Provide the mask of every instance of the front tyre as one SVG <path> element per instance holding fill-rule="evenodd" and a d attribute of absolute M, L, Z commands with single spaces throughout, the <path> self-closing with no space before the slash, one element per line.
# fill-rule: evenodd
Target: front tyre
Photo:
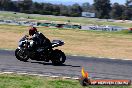
<path fill-rule="evenodd" d="M 64 63 L 66 59 L 66 57 L 64 53 L 65 52 L 63 52 L 60 50 L 57 49 L 53 51 L 52 56 L 53 54 L 52 60 L 52 64 L 55 65 L 60 65 Z"/>
<path fill-rule="evenodd" d="M 29 59 L 27 55 L 24 50 L 18 49 L 18 47 L 15 51 L 15 55 L 18 60 L 22 61 L 27 62 L 28 58 Z"/>

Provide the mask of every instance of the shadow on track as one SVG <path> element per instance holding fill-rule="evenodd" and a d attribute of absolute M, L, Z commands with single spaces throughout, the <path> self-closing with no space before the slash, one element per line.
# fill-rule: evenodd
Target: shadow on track
<path fill-rule="evenodd" d="M 40 62 L 30 62 L 32 63 L 36 63 L 44 65 L 54 65 L 52 63 Z M 80 66 L 76 66 L 70 65 L 62 64 L 60 65 L 55 65 L 58 66 L 62 66 L 75 67 L 82 67 Z"/>

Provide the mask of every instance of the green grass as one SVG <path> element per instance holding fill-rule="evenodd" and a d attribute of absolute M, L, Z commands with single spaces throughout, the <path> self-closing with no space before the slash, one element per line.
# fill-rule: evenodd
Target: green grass
<path fill-rule="evenodd" d="M 21 13 L 14 14 L 14 12 L 2 12 L 4 11 L 0 12 L 0 18 L 3 19 L 3 18 L 6 19 L 19 19 L 20 17 L 27 18 L 29 17 L 30 19 L 43 20 L 56 21 L 60 21 L 67 22 L 69 20 L 72 22 L 83 24 L 87 24 L 102 25 L 110 25 L 117 26 L 128 27 L 126 28 L 132 27 L 132 24 L 131 23 L 127 23 L 123 22 L 125 23 L 115 22 L 100 21 L 95 21 L 97 20 L 93 18 L 89 18 L 77 17 L 63 17 L 53 16 L 39 15 L 35 15 L 35 16 L 31 14 L 27 14 Z"/>
<path fill-rule="evenodd" d="M 0 75 L 0 88 L 83 88 L 80 84 L 78 80 L 71 80 L 57 79 L 47 78 L 35 76 L 17 75 L 13 74 L 11 75 L 3 74 L 5 75 Z M 131 88 L 131 86 L 87 86 L 89 87 L 84 87 L 87 88 Z"/>

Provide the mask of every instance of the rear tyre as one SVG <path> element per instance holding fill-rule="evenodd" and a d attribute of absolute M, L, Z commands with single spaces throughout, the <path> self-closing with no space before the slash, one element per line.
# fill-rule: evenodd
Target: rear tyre
<path fill-rule="evenodd" d="M 25 62 L 27 62 L 28 58 L 29 59 L 24 50 L 18 49 L 15 50 L 15 55 L 18 60 Z"/>
<path fill-rule="evenodd" d="M 52 64 L 55 65 L 61 65 L 65 62 L 66 58 L 65 54 L 63 54 L 65 53 L 60 50 L 57 49 L 53 51 L 52 56 L 53 56 L 52 59 Z"/>

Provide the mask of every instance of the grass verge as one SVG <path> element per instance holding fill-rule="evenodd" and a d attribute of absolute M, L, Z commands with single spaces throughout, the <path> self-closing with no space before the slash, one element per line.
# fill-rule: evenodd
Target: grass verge
<path fill-rule="evenodd" d="M 2 74 L 4 75 L 0 75 L 0 88 L 83 88 L 79 83 L 79 81 L 75 80 L 70 80 L 58 79 L 46 78 L 35 76 L 18 75 L 12 74 L 12 75 Z M 131 86 L 87 86 L 89 87 L 85 87 L 88 88 L 131 88 Z"/>
<path fill-rule="evenodd" d="M 61 47 L 57 47 L 66 53 L 71 55 L 75 55 L 92 56 L 98 56 L 110 58 L 128 59 L 132 59 L 132 54 L 131 56 L 132 48 L 132 34 L 127 31 L 117 32 L 110 32 L 92 31 L 84 31 L 72 29 L 68 30 L 68 29 L 47 28 L 43 27 L 39 27 L 38 30 L 51 40 L 55 39 L 59 39 L 64 40 L 65 44 L 65 45 Z M 19 40 L 23 35 L 28 33 L 28 28 L 30 27 L 18 26 L 4 25 L 0 25 L 0 49 L 13 49 L 17 48 L 18 42 Z"/>

